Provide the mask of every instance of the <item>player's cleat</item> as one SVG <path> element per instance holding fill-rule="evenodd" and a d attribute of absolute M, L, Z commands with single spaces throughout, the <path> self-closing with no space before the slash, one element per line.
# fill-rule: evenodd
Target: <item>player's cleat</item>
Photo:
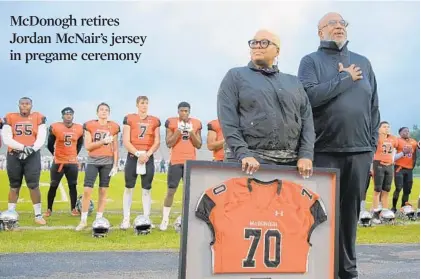
<path fill-rule="evenodd" d="M 130 220 L 125 218 L 124 218 L 120 226 L 120 229 L 124 230 L 128 230 L 126 229 L 130 228 Z"/>
<path fill-rule="evenodd" d="M 45 225 L 46 223 L 46 222 L 42 215 L 38 215 L 36 216 L 35 217 L 35 223 L 36 223 L 40 225 Z"/>
<path fill-rule="evenodd" d="M 46 209 L 48 210 L 44 213 L 44 217 L 50 217 L 52 215 L 52 211 L 50 209 Z"/>
<path fill-rule="evenodd" d="M 162 220 L 161 224 L 160 225 L 160 230 L 162 231 L 166 231 L 168 227 L 168 222 L 169 224 L 168 220 Z"/>
<path fill-rule="evenodd" d="M 81 231 L 87 227 L 87 223 L 82 221 L 81 221 L 77 227 L 74 229 L 77 231 Z"/>
<path fill-rule="evenodd" d="M 71 211 L 71 215 L 74 216 L 80 216 L 80 215 L 79 211 L 75 208 Z"/>

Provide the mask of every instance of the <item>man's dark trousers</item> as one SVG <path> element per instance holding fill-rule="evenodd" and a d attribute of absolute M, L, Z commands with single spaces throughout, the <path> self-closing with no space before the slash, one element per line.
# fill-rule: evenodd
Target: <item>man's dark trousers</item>
<path fill-rule="evenodd" d="M 370 166 L 372 161 L 373 152 L 351 153 L 320 153 L 316 152 L 314 159 L 314 166 L 324 168 L 336 168 L 340 170 L 340 205 L 340 210 L 339 245 L 339 271 L 338 276 L 342 279 L 346 279 L 357 278 L 358 274 L 357 270 L 356 253 L 355 249 L 356 239 L 356 234 L 360 211 L 360 204 L 366 190 L 367 174 L 370 170 Z"/>

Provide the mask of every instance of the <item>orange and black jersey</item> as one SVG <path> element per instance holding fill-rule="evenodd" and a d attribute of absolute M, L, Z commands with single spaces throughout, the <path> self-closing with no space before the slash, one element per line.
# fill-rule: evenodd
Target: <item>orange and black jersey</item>
<path fill-rule="evenodd" d="M 147 151 L 151 148 L 154 143 L 155 139 L 155 130 L 161 126 L 160 120 L 156 117 L 148 115 L 145 119 L 141 119 L 139 115 L 132 113 L 134 114 L 129 114 L 125 116 L 123 121 L 123 125 L 127 125 L 130 126 L 130 141 L 133 146 L 138 150 L 143 151 Z"/>
<path fill-rule="evenodd" d="M 401 153 L 405 149 L 410 150 L 410 152 L 409 152 L 399 159 L 395 161 L 395 165 L 406 169 L 413 169 L 415 165 L 416 159 L 416 153 L 418 146 L 418 142 L 415 140 L 411 138 L 406 139 L 400 138 L 398 138 L 398 140 L 397 153 Z"/>
<path fill-rule="evenodd" d="M 92 120 L 87 122 L 83 124 L 83 129 L 91 134 L 92 142 L 96 142 L 102 140 L 107 136 L 113 136 L 117 135 L 120 131 L 120 126 L 116 122 L 112 121 L 107 121 L 107 123 L 103 125 L 100 124 L 98 120 Z M 89 156 L 94 157 L 113 157 L 114 151 L 113 144 L 105 144 L 100 147 L 89 152 Z"/>
<path fill-rule="evenodd" d="M 207 223 L 211 231 L 213 238 L 211 243 L 213 256 L 213 273 L 306 273 L 307 265 L 311 234 L 317 226 L 327 220 L 327 215 L 323 203 L 318 194 L 302 186 L 289 181 L 274 180 L 265 182 L 253 178 L 242 177 L 228 179 L 219 185 L 207 189 L 200 198 L 195 211 L 197 217 Z"/>
<path fill-rule="evenodd" d="M 12 138 L 17 142 L 25 146 L 32 146 L 35 142 L 37 138 L 38 132 L 38 127 L 41 125 L 46 123 L 46 117 L 38 112 L 32 112 L 27 116 L 23 116 L 19 113 L 9 113 L 5 116 L 4 121 L 4 125 L 9 125 L 12 130 Z"/>
<path fill-rule="evenodd" d="M 212 120 L 212 121 L 208 123 L 208 131 L 213 131 L 217 134 L 216 141 L 219 141 L 224 139 L 221 126 L 220 125 L 219 120 L 215 119 L 217 120 Z M 217 161 L 221 161 L 224 160 L 224 149 L 222 148 L 213 151 L 213 159 Z"/>
<path fill-rule="evenodd" d="M 374 156 L 374 160 L 379 162 L 384 165 L 389 165 L 393 164 L 394 160 L 393 155 L 393 150 L 397 148 L 398 146 L 398 139 L 392 135 L 386 135 L 388 136 L 384 138 L 381 136 L 379 136 L 378 141 L 377 148 L 376 152 Z"/>
<path fill-rule="evenodd" d="M 52 124 L 49 128 L 49 133 L 47 147 L 50 152 L 54 155 L 55 163 L 59 164 L 72 163 L 77 163 L 78 161 L 77 157 L 82 147 L 83 143 L 83 128 L 81 124 L 73 123 L 69 128 L 62 122 L 58 122 Z"/>
<path fill-rule="evenodd" d="M 177 140 L 175 144 L 171 149 L 170 158 L 170 162 L 172 165 L 179 164 L 184 164 L 186 160 L 196 160 L 196 149 L 193 144 L 188 131 L 184 131 Z M 165 127 L 173 132 L 175 132 L 178 128 L 179 117 L 173 117 L 167 119 L 165 123 Z M 202 124 L 200 120 L 193 118 L 189 118 L 188 122 L 192 127 L 195 133 L 202 131 Z"/>

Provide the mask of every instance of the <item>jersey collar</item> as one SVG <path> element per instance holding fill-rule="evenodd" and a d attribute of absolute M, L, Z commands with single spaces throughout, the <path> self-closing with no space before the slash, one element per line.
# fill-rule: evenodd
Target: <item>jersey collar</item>
<path fill-rule="evenodd" d="M 281 195 L 280 194 L 282 187 L 282 180 L 276 179 L 268 181 L 263 181 L 256 178 L 248 178 L 247 182 L 247 186 L 249 191 L 252 192 L 252 187 L 251 182 L 255 182 L 256 183 L 260 185 L 258 186 L 267 186 L 272 184 L 275 182 L 277 182 L 278 183 L 277 188 L 277 195 Z"/>

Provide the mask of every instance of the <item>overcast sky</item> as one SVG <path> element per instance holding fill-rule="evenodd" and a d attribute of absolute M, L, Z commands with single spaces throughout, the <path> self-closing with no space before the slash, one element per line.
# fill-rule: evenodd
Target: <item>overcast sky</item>
<path fill-rule="evenodd" d="M 371 62 L 377 77 L 382 119 L 391 122 L 394 133 L 401 126 L 411 126 L 420 122 L 420 11 L 419 2 L 294 2 L 244 2 L 240 1 L 222 2 L 161 2 L 87 3 L 78 2 L 55 3 L 51 2 L 33 3 L 0 3 L 1 36 L 0 51 L 1 94 L 0 115 L 16 110 L 17 101 L 20 96 L 33 97 L 35 109 L 46 115 L 49 123 L 60 120 L 60 110 L 67 105 L 76 110 L 76 121 L 83 122 L 95 117 L 96 105 L 102 101 L 109 102 L 112 110 L 111 118 L 121 124 L 125 113 L 136 111 L 135 100 L 138 95 L 150 96 L 150 113 L 159 117 L 163 123 L 166 118 L 176 115 L 178 102 L 187 101 L 192 105 L 192 115 L 200 119 L 205 124 L 216 117 L 216 94 L 222 78 L 230 68 L 247 64 L 249 60 L 248 41 L 259 28 L 268 28 L 279 34 L 281 41 L 279 64 L 281 71 L 296 75 L 300 59 L 318 48 L 317 22 L 326 12 L 335 11 L 340 13 L 351 23 L 348 29 L 349 49 L 367 57 Z M 53 35 L 57 32 L 77 32 L 147 36 L 145 46 L 121 45 L 117 47 L 96 44 L 62 45 L 9 45 L 13 32 L 23 35 L 28 35 L 35 31 L 42 35 Z M 130 61 L 88 62 L 81 61 L 44 63 L 39 61 L 26 64 L 22 61 L 9 61 L 10 49 L 20 52 L 142 52 L 140 62 L 136 64 Z M 10 27 L 10 15 L 16 16 L 65 17 L 71 14 L 76 18 L 101 16 L 120 19 L 120 27 L 75 27 L 65 30 L 58 28 L 48 28 Z"/>

